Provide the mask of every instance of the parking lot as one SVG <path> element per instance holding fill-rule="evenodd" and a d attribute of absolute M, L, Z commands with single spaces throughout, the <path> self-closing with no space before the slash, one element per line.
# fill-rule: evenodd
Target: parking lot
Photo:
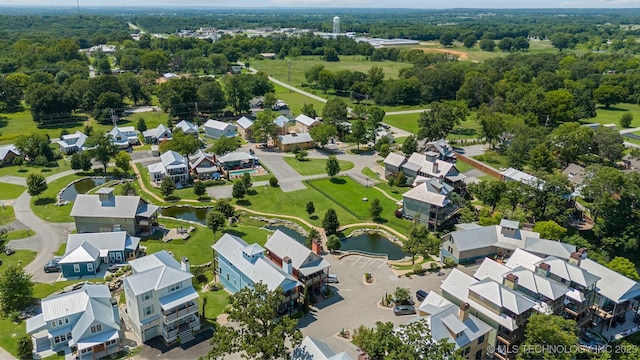
<path fill-rule="evenodd" d="M 349 341 L 336 335 L 343 329 L 352 332 L 360 326 L 374 327 L 376 322 L 390 322 L 399 325 L 412 319 L 414 315 L 395 316 L 391 308 L 382 308 L 379 303 L 385 295 L 393 293 L 396 287 L 404 287 L 410 289 L 418 306 L 414 293 L 421 288 L 429 292 L 438 290 L 442 281 L 446 278 L 450 270 L 444 270 L 441 275 L 430 273 L 421 276 L 399 277 L 394 273 L 385 260 L 353 255 L 339 260 L 332 256 L 324 256 L 331 264 L 330 272 L 337 275 L 339 283 L 329 285 L 334 294 L 321 302 L 314 305 L 311 311 L 299 321 L 302 334 L 314 337 L 327 343 L 336 352 L 347 351 L 352 357 L 357 358 L 358 354 L 356 347 L 352 345 Z M 375 280 L 372 284 L 365 284 L 364 277 L 365 272 L 370 272 Z M 473 268 L 460 268 L 466 272 L 473 272 Z"/>

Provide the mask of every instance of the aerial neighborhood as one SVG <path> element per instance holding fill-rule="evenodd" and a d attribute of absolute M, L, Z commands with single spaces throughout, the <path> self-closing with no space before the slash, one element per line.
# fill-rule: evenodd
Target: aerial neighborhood
<path fill-rule="evenodd" d="M 640 36 L 637 9 L 474 9 L 404 9 L 406 0 L 385 7 L 358 12 L 328 9 L 244 8 L 228 12 L 214 7 L 131 10 L 117 7 L 60 9 L 0 6 L 0 276 L 0 359 L 290 359 L 297 360 L 468 359 L 635 359 L 640 341 L 640 105 Z"/>

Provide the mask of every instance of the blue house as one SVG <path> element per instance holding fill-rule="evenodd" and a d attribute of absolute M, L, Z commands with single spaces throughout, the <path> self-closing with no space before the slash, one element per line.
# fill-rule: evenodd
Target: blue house
<path fill-rule="evenodd" d="M 257 244 L 249 244 L 239 237 L 225 233 L 212 247 L 214 251 L 215 271 L 220 281 L 229 292 L 234 293 L 247 286 L 252 287 L 256 283 L 261 282 L 267 285 L 268 289 L 273 291 L 279 287 L 284 291 L 285 299 L 280 308 L 284 309 L 294 305 L 299 295 L 299 290 L 302 284 L 293 277 L 293 269 L 292 260 L 285 256 L 282 260 L 282 268 L 270 260 L 265 255 L 265 249 Z"/>
<path fill-rule="evenodd" d="M 236 137 L 236 127 L 232 124 L 219 121 L 215 120 L 208 120 L 204 125 L 205 136 L 215 139 L 219 139 L 223 137 Z"/>
<path fill-rule="evenodd" d="M 74 358 L 78 359 L 97 359 L 117 353 L 122 349 L 121 343 L 122 339 L 117 301 L 111 298 L 111 294 L 107 285 L 85 285 L 77 290 L 47 297 L 41 301 L 41 313 L 26 320 L 26 332 L 32 335 L 35 341 L 34 351 L 41 353 L 47 350 L 58 351 L 70 349 Z"/>
<path fill-rule="evenodd" d="M 70 234 L 68 237 L 66 251 L 59 263 L 64 277 L 95 275 L 97 274 L 102 263 L 121 263 L 127 260 L 135 259 L 138 252 L 140 238 L 130 236 L 124 231 L 117 232 Z"/>

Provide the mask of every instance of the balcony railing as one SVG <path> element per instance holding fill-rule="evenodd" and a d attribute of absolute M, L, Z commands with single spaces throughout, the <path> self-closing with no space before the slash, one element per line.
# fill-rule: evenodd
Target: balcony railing
<path fill-rule="evenodd" d="M 188 306 L 180 309 L 176 308 L 172 309 L 168 311 L 163 311 L 162 314 L 164 323 L 169 323 L 186 316 L 198 312 L 198 307 L 196 303 L 192 303 Z"/>
<path fill-rule="evenodd" d="M 170 329 L 167 327 L 163 327 L 162 331 L 162 335 L 168 343 L 169 342 L 174 341 L 177 336 L 178 332 L 178 328 L 176 327 L 172 329 Z"/>

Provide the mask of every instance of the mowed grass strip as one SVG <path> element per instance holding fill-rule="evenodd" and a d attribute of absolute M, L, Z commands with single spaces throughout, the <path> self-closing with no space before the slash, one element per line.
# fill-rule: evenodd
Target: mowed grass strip
<path fill-rule="evenodd" d="M 26 190 L 25 186 L 10 184 L 4 183 L 0 183 L 0 200 L 5 200 L 14 199 L 18 197 Z"/>
<path fill-rule="evenodd" d="M 300 175 L 305 176 L 322 174 L 326 173 L 326 159 L 308 159 L 301 161 L 298 160 L 293 157 L 283 157 L 284 161 L 290 166 L 296 170 Z M 344 160 L 339 160 L 340 171 L 346 171 L 351 169 L 355 166 L 352 162 Z"/>
<path fill-rule="evenodd" d="M 12 222 L 16 219 L 15 216 L 15 212 L 13 206 L 4 206 L 0 207 L 0 225 L 4 225 L 8 224 Z"/>
<path fill-rule="evenodd" d="M 77 174 L 67 175 L 48 184 L 48 188 L 41 195 L 32 197 L 31 202 L 31 209 L 37 216 L 44 220 L 51 222 L 73 222 L 74 220 L 70 215 L 73 206 L 72 202 L 66 205 L 60 206 L 56 205 L 57 199 L 57 194 L 69 183 L 76 179 L 83 178 L 92 174 L 76 173 Z"/>

